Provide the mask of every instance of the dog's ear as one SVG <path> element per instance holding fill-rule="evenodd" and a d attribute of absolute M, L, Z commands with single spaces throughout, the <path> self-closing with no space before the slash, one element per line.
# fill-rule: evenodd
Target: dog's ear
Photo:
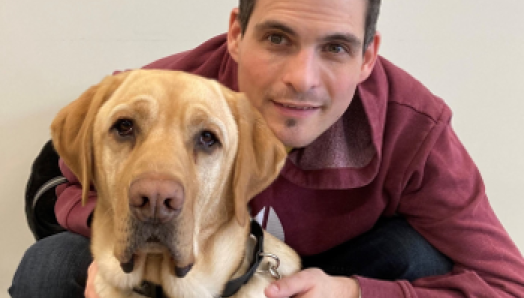
<path fill-rule="evenodd" d="M 271 130 L 262 116 L 258 111 L 242 93 L 237 93 L 225 88 L 223 92 L 237 123 L 239 135 L 238 138 L 238 151 L 234 166 L 233 187 L 233 191 L 235 203 L 235 213 L 239 224 L 243 226 L 246 224 L 247 212 L 247 204 L 249 200 L 266 188 L 275 180 L 283 166 L 287 155 L 286 149 L 282 142 L 278 139 Z"/>
<path fill-rule="evenodd" d="M 92 137 L 93 123 L 99 109 L 111 96 L 128 75 L 129 71 L 115 75 L 106 77 L 98 84 L 93 86 L 83 93 L 80 97 L 63 108 L 55 117 L 51 125 L 51 133 L 53 144 L 59 155 L 70 169 L 76 175 L 82 186 L 82 202 L 85 204 L 93 177 L 93 150 Z"/>

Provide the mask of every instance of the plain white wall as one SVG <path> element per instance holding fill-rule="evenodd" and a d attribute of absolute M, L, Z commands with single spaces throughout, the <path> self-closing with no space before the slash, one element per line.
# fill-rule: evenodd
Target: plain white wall
<path fill-rule="evenodd" d="M 25 187 L 31 163 L 45 141 L 49 139 L 48 127 L 56 112 L 90 86 L 112 71 L 139 67 L 159 58 L 193 47 L 210 37 L 227 30 L 228 12 L 237 4 L 237 0 L 145 1 L 131 0 L 99 1 L 63 0 L 36 1 L 22 0 L 0 0 L 0 186 L 2 207 L 0 211 L 0 237 L 2 244 L 0 259 L 0 297 L 8 297 L 6 290 L 24 251 L 34 240 L 26 224 L 23 209 Z M 383 34 L 382 54 L 417 77 L 436 94 L 444 98 L 453 109 L 455 129 L 478 165 L 484 177 L 493 207 L 520 249 L 524 251 L 524 234 L 520 231 L 523 224 L 524 146 L 522 130 L 524 126 L 524 88 L 521 71 L 524 67 L 524 21 L 521 16 L 524 11 L 524 2 L 517 0 L 488 1 L 484 0 L 397 0 L 384 2 L 378 28 Z"/>

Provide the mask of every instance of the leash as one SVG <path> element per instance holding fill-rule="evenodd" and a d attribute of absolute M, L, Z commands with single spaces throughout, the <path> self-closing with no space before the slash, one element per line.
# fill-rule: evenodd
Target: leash
<path fill-rule="evenodd" d="M 280 262 L 277 256 L 272 254 L 263 253 L 263 242 L 264 240 L 263 231 L 260 225 L 256 221 L 252 220 L 250 226 L 250 234 L 257 240 L 253 251 L 251 265 L 245 274 L 226 283 L 224 290 L 221 297 L 230 297 L 237 293 L 241 287 L 249 281 L 256 272 L 268 272 L 273 277 L 277 279 L 281 277 L 277 269 L 279 266 Z M 147 281 L 143 281 L 140 287 L 135 287 L 133 291 L 141 295 L 152 298 L 162 298 L 167 297 L 164 292 L 161 286 L 152 283 Z M 267 270 L 257 270 L 261 262 L 265 257 L 272 258 L 276 263 L 276 265 L 268 265 Z"/>

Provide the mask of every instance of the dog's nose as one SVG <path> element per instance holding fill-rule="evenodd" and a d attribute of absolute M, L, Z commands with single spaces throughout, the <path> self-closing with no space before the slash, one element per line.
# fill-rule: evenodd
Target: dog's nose
<path fill-rule="evenodd" d="M 130 205 L 131 211 L 140 221 L 158 223 L 164 223 L 169 221 L 180 212 L 184 202 L 184 190 L 181 184 L 176 181 L 167 179 L 149 178 L 140 178 L 131 183 L 130 190 Z"/>

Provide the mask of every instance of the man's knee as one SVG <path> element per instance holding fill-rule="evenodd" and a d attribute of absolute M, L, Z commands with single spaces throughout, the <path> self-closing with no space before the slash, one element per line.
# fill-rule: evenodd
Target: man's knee
<path fill-rule="evenodd" d="M 9 290 L 11 297 L 50 297 L 54 295 L 65 297 L 83 297 L 83 289 L 87 275 L 87 269 L 92 260 L 89 248 L 89 239 L 82 236 L 68 232 L 63 232 L 43 239 L 33 244 L 25 253 L 21 261 L 13 278 L 12 286 Z"/>
<path fill-rule="evenodd" d="M 441 275 L 450 272 L 453 266 L 453 262 L 429 243 L 426 239 L 415 230 L 402 218 L 396 218 L 387 220 L 378 227 L 378 234 L 383 239 L 382 250 L 388 254 L 384 258 L 386 268 L 390 269 L 389 279 L 405 279 L 411 281 L 420 278 L 430 276 Z"/>
<path fill-rule="evenodd" d="M 333 275 L 357 275 L 384 280 L 397 280 L 401 279 L 412 280 L 424 277 L 444 274 L 451 271 L 453 264 L 450 260 L 431 245 L 403 219 L 399 217 L 380 220 L 372 230 L 354 239 L 348 241 L 330 250 L 315 256 L 303 257 L 303 263 L 305 267 L 318 267 Z"/>

